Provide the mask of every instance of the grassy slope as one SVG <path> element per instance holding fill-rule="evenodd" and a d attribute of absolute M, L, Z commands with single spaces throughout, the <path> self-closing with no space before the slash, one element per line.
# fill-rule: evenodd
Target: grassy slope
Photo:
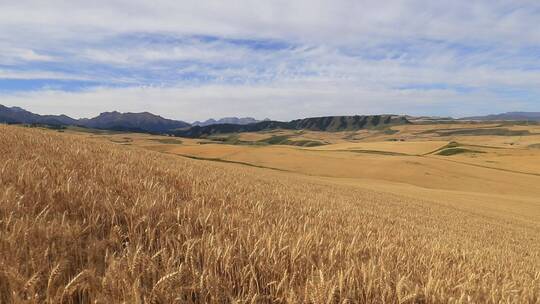
<path fill-rule="evenodd" d="M 187 159 L 50 132 L 0 126 L 0 303 L 16 302 L 128 303 L 149 302 L 161 303 L 184 302 L 210 303 L 240 301 L 245 302 L 336 303 L 433 302 L 495 302 L 536 303 L 540 296 L 540 229 L 538 224 L 523 225 L 512 220 L 483 215 L 481 210 L 468 212 L 423 201 L 309 180 L 292 174 Z"/>

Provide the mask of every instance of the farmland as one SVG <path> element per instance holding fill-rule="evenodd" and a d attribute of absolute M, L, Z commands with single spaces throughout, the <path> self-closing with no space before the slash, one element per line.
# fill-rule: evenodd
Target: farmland
<path fill-rule="evenodd" d="M 213 138 L 193 139 L 130 133 L 87 132 L 76 128 L 59 131 L 0 125 L 0 303 L 46 302 L 51 303 L 435 303 L 536 303 L 540 301 L 540 154 L 540 126 L 459 123 L 403 125 L 381 130 L 363 130 L 351 132 L 278 131 L 219 135 Z M 294 143 L 320 142 L 313 146 Z"/>

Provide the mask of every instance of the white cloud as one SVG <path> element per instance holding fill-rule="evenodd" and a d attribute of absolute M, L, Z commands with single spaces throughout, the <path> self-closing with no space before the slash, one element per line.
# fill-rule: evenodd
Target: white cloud
<path fill-rule="evenodd" d="M 351 86 L 337 86 L 333 83 L 319 82 L 311 82 L 252 86 L 218 85 L 178 88 L 140 87 L 110 89 L 102 88 L 79 92 L 47 91 L 18 93 L 2 97 L 2 102 L 8 105 L 15 105 L 31 109 L 42 114 L 58 114 L 58 109 L 62 109 L 62 113 L 75 117 L 91 117 L 105 111 L 120 110 L 128 112 L 136 112 L 149 111 L 165 117 L 190 121 L 205 119 L 212 117 L 239 116 L 253 116 L 260 119 L 267 117 L 284 120 L 314 116 L 390 113 L 448 115 L 464 116 L 487 110 L 496 110 L 505 111 L 517 106 L 525 106 L 518 101 L 511 98 L 503 98 L 484 91 L 479 91 L 473 94 L 461 94 L 452 90 L 436 89 L 427 91 L 411 89 L 401 90 L 392 90 Z M 489 99 L 489 104 L 484 103 Z"/>
<path fill-rule="evenodd" d="M 158 61 L 179 61 L 183 60 L 209 62 L 228 60 L 228 62 L 237 62 L 244 59 L 248 56 L 253 56 L 253 54 L 247 54 L 246 50 L 223 43 L 216 42 L 208 43 L 195 42 L 194 43 L 179 45 L 159 45 L 155 46 L 149 45 L 145 45 L 134 47 L 130 46 L 109 48 L 105 49 L 101 48 L 93 48 L 85 49 L 79 56 L 87 60 L 104 63 L 124 65 L 142 65 Z"/>
<path fill-rule="evenodd" d="M 367 39 L 412 38 L 440 39 L 454 41 L 464 40 L 533 43 L 540 43 L 540 34 L 536 26 L 540 5 L 537 1 L 431 1 L 409 0 L 375 1 L 335 0 L 257 1 L 192 1 L 158 0 L 153 1 L 135 0 L 128 1 L 122 0 L 72 1 L 53 0 L 44 2 L 35 0 L 31 1 L 19 1 L 1 4 L 0 17 L 2 28 L 32 29 L 47 30 L 59 37 L 73 37 L 77 32 L 98 31 L 102 33 L 141 32 L 157 31 L 184 34 L 212 34 L 222 36 L 256 37 L 303 40 L 320 43 L 336 42 L 349 43 Z"/>
<path fill-rule="evenodd" d="M 0 79 L 18 79 L 22 80 L 35 79 L 73 79 L 71 75 L 65 75 L 57 73 L 38 71 L 29 71 L 31 72 L 26 71 L 22 72 L 23 71 L 14 71 L 4 70 L 0 69 Z"/>
<path fill-rule="evenodd" d="M 285 119 L 313 115 L 351 113 L 412 111 L 443 114 L 447 113 L 470 114 L 498 109 L 532 109 L 539 106 L 540 60 L 538 53 L 540 49 L 540 2 L 531 0 L 429 1 L 414 0 L 368 1 L 342 0 L 213 1 L 143 0 L 50 1 L 21 0 L 0 4 L 0 72 L 0 79 L 70 79 L 136 86 L 122 89 L 95 88 L 77 92 L 47 91 L 4 93 L 1 101 L 57 113 L 66 112 L 76 116 L 86 116 L 113 109 L 128 111 L 154 110 L 161 113 L 171 113 L 181 119 L 204 119 L 210 116 L 254 115 Z M 275 50 L 257 49 L 230 39 L 257 39 L 282 43 L 291 47 Z M 200 39 L 195 35 L 209 35 L 216 39 Z M 144 84 L 155 87 L 141 89 Z M 521 93 L 505 94 L 498 91 Z"/>
<path fill-rule="evenodd" d="M 26 62 L 48 62 L 57 60 L 52 56 L 41 54 L 31 49 L 12 47 L 8 45 L 3 45 L 0 42 L 0 47 L 2 47 L 2 51 L 0 54 L 0 64 L 11 64 L 16 63 L 21 61 Z"/>
<path fill-rule="evenodd" d="M 29 61 L 55 61 L 54 57 L 36 53 L 35 51 L 31 50 L 18 50 L 18 55 L 21 59 Z"/>

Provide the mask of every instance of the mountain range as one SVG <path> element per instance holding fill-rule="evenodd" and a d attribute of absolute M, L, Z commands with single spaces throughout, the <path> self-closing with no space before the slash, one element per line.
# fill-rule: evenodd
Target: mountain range
<path fill-rule="evenodd" d="M 193 126 L 205 126 L 219 124 L 231 124 L 244 125 L 256 123 L 260 122 L 261 121 L 251 117 L 245 117 L 241 118 L 235 117 L 227 117 L 216 120 L 214 119 L 209 119 L 205 121 L 201 122 L 200 121 L 196 121 L 191 124 Z M 268 120 L 270 119 L 266 119 L 264 120 Z"/>
<path fill-rule="evenodd" d="M 175 130 L 190 127 L 190 124 L 182 121 L 167 119 L 157 115 L 148 112 L 136 113 L 120 113 L 115 111 L 113 112 L 106 112 L 102 113 L 96 117 L 89 119 L 78 119 L 79 125 L 90 128 L 123 131 L 132 131 L 137 132 L 139 131 L 153 133 L 166 133 Z"/>
<path fill-rule="evenodd" d="M 505 113 L 488 115 L 484 116 L 480 116 L 466 117 L 459 119 L 462 120 L 467 120 L 490 121 L 504 120 L 515 121 L 540 121 L 540 112 L 507 112 Z"/>
<path fill-rule="evenodd" d="M 228 117 L 216 120 L 210 119 L 203 122 L 196 121 L 192 125 L 184 121 L 167 119 L 149 112 L 135 113 L 105 112 L 93 118 L 75 119 L 65 115 L 41 115 L 33 113 L 18 107 L 7 107 L 0 104 L 0 123 L 20 124 L 39 124 L 57 126 L 79 126 L 89 128 L 120 131 L 141 132 L 156 134 L 169 134 L 177 136 L 197 138 L 218 134 L 245 132 L 253 132 L 278 129 L 323 131 L 348 131 L 414 123 L 425 121 L 433 121 L 450 122 L 455 119 L 448 117 L 418 117 L 399 115 L 368 115 L 315 117 L 293 120 L 288 122 L 267 120 L 259 121 L 250 117 L 239 118 L 233 117 Z M 493 120 L 540 121 L 540 112 L 510 112 L 501 114 L 461 118 L 460 120 L 469 120 L 488 121 Z"/>
<path fill-rule="evenodd" d="M 342 131 L 410 123 L 405 116 L 392 115 L 342 116 L 336 116 L 316 117 L 294 120 L 287 122 L 266 120 L 258 121 L 253 118 L 240 118 L 230 117 L 217 120 L 211 119 L 204 122 L 195 122 L 193 126 L 186 122 L 167 119 L 149 112 L 135 113 L 105 112 L 93 118 L 74 119 L 64 115 L 38 115 L 17 107 L 6 107 L 0 105 L 0 122 L 7 123 L 39 124 L 52 125 L 70 125 L 90 128 L 120 131 L 141 132 L 160 134 L 171 134 L 186 137 L 204 137 L 215 134 L 243 132 L 253 132 L 267 130 L 280 129 L 326 131 Z"/>
<path fill-rule="evenodd" d="M 40 124 L 58 126 L 80 126 L 90 128 L 122 131 L 143 132 L 161 134 L 180 129 L 190 127 L 190 124 L 182 121 L 172 120 L 147 112 L 139 113 L 132 113 L 106 112 L 102 113 L 96 117 L 89 119 L 85 118 L 81 119 L 74 119 L 65 115 L 38 115 L 18 107 L 7 107 L 0 105 L 0 123 L 8 123 L 13 124 L 17 123 L 28 124 Z"/>
<path fill-rule="evenodd" d="M 219 124 L 204 126 L 194 126 L 188 129 L 180 130 L 173 133 L 177 136 L 196 138 L 219 134 L 246 132 L 255 132 L 267 130 L 281 129 L 298 130 L 329 131 L 345 131 L 404 124 L 410 123 L 406 117 L 397 115 L 364 115 L 362 116 L 357 115 L 353 116 L 336 116 L 316 117 L 293 120 L 288 122 L 272 121 L 268 120 L 252 124 L 243 125 L 233 124 Z"/>
<path fill-rule="evenodd" d="M 7 123 L 15 123 L 36 124 L 59 125 L 73 125 L 77 124 L 77 120 L 71 118 L 65 115 L 40 115 L 30 112 L 18 107 L 6 107 L 0 104 L 0 122 Z"/>

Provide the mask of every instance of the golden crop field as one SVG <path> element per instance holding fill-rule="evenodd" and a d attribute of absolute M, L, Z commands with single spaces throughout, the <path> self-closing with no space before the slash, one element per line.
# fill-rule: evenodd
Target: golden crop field
<path fill-rule="evenodd" d="M 470 126 L 432 126 L 418 125 L 397 127 L 395 132 L 362 131 L 354 133 L 303 132 L 293 139 L 325 141 L 323 146 L 220 144 L 209 141 L 136 134 L 93 134 L 72 130 L 62 132 L 0 125 L 0 303 L 540 303 L 540 150 L 534 147 L 540 140 L 539 127 L 525 127 L 533 133 L 523 137 L 508 131 L 495 131 L 508 135 L 464 134 Z M 273 134 L 244 134 L 244 140 L 260 140 Z"/>

